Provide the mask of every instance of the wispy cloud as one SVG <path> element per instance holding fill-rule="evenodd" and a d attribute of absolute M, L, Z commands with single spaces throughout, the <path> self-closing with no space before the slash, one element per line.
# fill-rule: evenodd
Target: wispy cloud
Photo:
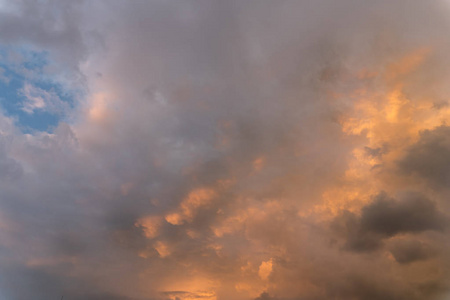
<path fill-rule="evenodd" d="M 54 114 L 61 115 L 67 112 L 70 107 L 68 103 L 60 99 L 60 97 L 52 90 L 48 91 L 40 88 L 29 83 L 25 83 L 22 89 L 19 90 L 19 94 L 24 98 L 24 102 L 22 104 L 22 110 L 29 114 L 33 114 L 35 111 L 41 111 L 48 112 Z"/>

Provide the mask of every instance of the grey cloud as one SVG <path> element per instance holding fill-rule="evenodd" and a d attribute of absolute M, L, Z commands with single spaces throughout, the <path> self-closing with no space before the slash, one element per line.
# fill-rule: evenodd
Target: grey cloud
<path fill-rule="evenodd" d="M 68 64 L 69 68 L 78 69 L 78 65 L 82 59 L 86 57 L 86 49 L 80 29 L 79 16 L 81 1 L 41 1 L 43 2 L 23 0 L 12 3 L 4 4 L 8 9 L 0 13 L 0 41 L 5 44 L 14 44 L 32 46 L 45 51 L 53 52 L 52 58 L 57 59 L 58 64 Z"/>
<path fill-rule="evenodd" d="M 447 221 L 445 217 L 439 211 L 435 203 L 431 201 L 422 195 L 414 193 L 409 193 L 400 200 L 396 200 L 387 196 L 384 192 L 375 197 L 372 203 L 362 209 L 361 220 L 360 225 L 363 231 L 377 233 L 386 236 L 392 236 L 401 233 L 413 233 L 428 230 L 434 230 L 441 231 L 445 228 Z"/>
<path fill-rule="evenodd" d="M 258 297 L 254 299 L 257 300 L 275 300 L 278 299 L 270 296 L 269 293 L 265 292 L 264 292 Z"/>
<path fill-rule="evenodd" d="M 434 257 L 437 253 L 436 249 L 434 249 L 429 245 L 423 242 L 415 240 L 401 240 L 394 240 L 388 247 L 390 251 L 398 263 L 403 264 L 407 264 L 419 261 L 423 261 Z"/>
<path fill-rule="evenodd" d="M 382 147 L 372 148 L 366 146 L 364 149 L 367 155 L 374 158 L 380 158 L 389 151 L 389 146 L 386 144 L 385 143 Z"/>
<path fill-rule="evenodd" d="M 135 299 L 117 294 L 105 292 L 99 292 L 97 287 L 94 289 L 89 282 L 83 280 L 75 282 L 69 278 L 61 277 L 59 273 L 64 274 L 64 268 L 58 271 L 52 268 L 36 267 L 30 267 L 16 266 L 9 264 L 6 268 L 5 272 L 7 272 L 8 276 L 2 276 L 0 283 L 2 290 L 6 292 L 5 296 L 9 299 L 25 299 L 29 298 L 36 299 L 61 299 L 62 295 L 65 299 L 84 300 L 135 300 Z"/>
<path fill-rule="evenodd" d="M 332 226 L 333 230 L 334 230 L 340 234 L 343 234 L 346 240 L 344 247 L 347 249 L 358 252 L 362 252 L 371 251 L 380 248 L 382 245 L 382 236 L 376 233 L 364 231 L 361 227 L 361 221 L 359 217 L 355 214 L 347 211 L 345 211 L 333 220 Z"/>
<path fill-rule="evenodd" d="M 76 300 L 83 300 L 81 299 L 90 300 L 137 300 L 134 298 L 132 298 L 120 295 L 121 294 L 117 295 L 109 293 L 102 293 L 92 292 L 94 293 L 80 294 L 75 293 L 73 294 L 69 294 L 64 297 L 64 298 L 68 298 Z"/>
<path fill-rule="evenodd" d="M 343 233 L 346 237 L 346 242 L 345 247 L 351 250 L 360 252 L 371 251 L 380 248 L 383 244 L 384 239 L 400 234 L 412 233 L 412 234 L 430 230 L 441 232 L 448 226 L 448 219 L 443 213 L 439 211 L 435 203 L 428 199 L 423 195 L 412 192 L 405 193 L 400 200 L 389 197 L 386 193 L 383 192 L 374 197 L 371 203 L 362 208 L 360 217 L 351 212 L 345 211 L 333 221 L 332 227 L 338 232 Z"/>
<path fill-rule="evenodd" d="M 57 235 L 53 240 L 54 246 L 53 246 L 56 251 L 56 255 L 63 255 L 74 256 L 82 254 L 87 247 L 83 238 L 79 234 L 67 232 L 62 232 Z"/>
<path fill-rule="evenodd" d="M 354 274 L 354 275 L 347 278 L 348 281 L 342 286 L 336 286 L 335 289 L 329 289 L 329 296 L 335 297 L 337 299 L 359 299 L 376 300 L 387 299 L 391 300 L 410 299 L 421 299 L 415 295 L 412 291 L 400 287 L 389 286 L 387 282 L 375 282 L 372 280 Z"/>
<path fill-rule="evenodd" d="M 61 292 L 60 288 L 61 284 L 61 278 L 58 276 L 51 273 L 46 270 L 35 268 L 29 268 L 22 266 L 13 266 L 9 265 L 8 267 L 4 266 L 1 278 L 1 287 L 3 292 L 8 299 L 17 299 L 26 298 L 43 299 L 61 297 Z"/>
<path fill-rule="evenodd" d="M 450 180 L 450 127 L 444 125 L 431 130 L 427 130 L 421 133 L 419 141 L 408 149 L 406 154 L 398 163 L 401 172 L 408 174 L 414 174 L 419 176 L 424 179 L 435 187 L 444 188 L 449 186 Z"/>
<path fill-rule="evenodd" d="M 5 158 L 2 160 L 0 160 L 0 178 L 4 180 L 13 180 L 17 179 L 21 177 L 23 173 L 23 169 L 21 165 L 18 162 L 11 158 Z"/>
<path fill-rule="evenodd" d="M 8 135 L 0 137 L 0 180 L 10 182 L 20 179 L 23 174 L 23 168 L 21 164 L 16 159 L 12 158 L 9 154 L 13 138 L 13 135 Z"/>

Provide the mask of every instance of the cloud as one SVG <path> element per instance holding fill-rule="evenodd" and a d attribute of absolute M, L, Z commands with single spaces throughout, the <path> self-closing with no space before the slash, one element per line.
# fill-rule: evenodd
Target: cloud
<path fill-rule="evenodd" d="M 437 299 L 449 291 L 448 260 L 446 167 L 448 106 L 441 105 L 448 95 L 449 62 L 448 11 L 443 2 L 403 1 L 319 1 L 309 2 L 177 1 L 128 2 L 120 1 L 22 1 L 0 8 L 0 42 L 5 52 L 28 48 L 34 53 L 46 53 L 48 60 L 41 74 L 51 82 L 63 82 L 61 89 L 78 88 L 86 92 L 70 106 L 57 93 L 29 79 L 22 89 L 25 112 L 70 115 L 50 132 L 21 133 L 14 125 L 14 118 L 0 114 L 0 288 L 8 299 L 46 299 L 63 295 L 69 299 L 209 299 L 213 300 L 284 299 Z M 14 64 L 13 55 L 4 55 L 5 59 Z"/>
<path fill-rule="evenodd" d="M 176 300 L 199 299 L 205 299 L 207 300 L 216 298 L 214 294 L 206 291 L 191 292 L 181 291 L 167 291 L 162 293 L 163 297 L 168 300 L 172 300 L 172 299 Z"/>
<path fill-rule="evenodd" d="M 438 210 L 435 203 L 420 194 L 411 192 L 407 193 L 399 200 L 389 197 L 386 193 L 382 192 L 373 198 L 372 202 L 362 208 L 360 217 L 351 212 L 345 211 L 334 220 L 333 227 L 345 234 L 347 239 L 345 247 L 351 250 L 361 252 L 374 250 L 379 248 L 383 245 L 382 240 L 398 235 L 410 233 L 412 234 L 430 230 L 441 232 L 448 226 L 448 218 Z"/>
<path fill-rule="evenodd" d="M 263 292 L 259 297 L 255 298 L 255 300 L 268 300 L 277 299 L 272 297 L 267 293 L 267 292 Z"/>
<path fill-rule="evenodd" d="M 258 275 L 264 280 L 267 280 L 270 275 L 272 272 L 272 259 L 270 259 L 270 260 L 262 262 L 260 266 L 259 267 Z"/>
<path fill-rule="evenodd" d="M 19 179 L 23 174 L 23 167 L 19 162 L 12 158 L 7 154 L 7 149 L 8 145 L 8 141 L 2 140 L 0 143 L 0 180 L 4 181 L 9 182 Z"/>
<path fill-rule="evenodd" d="M 54 114 L 61 115 L 68 111 L 69 107 L 68 103 L 61 100 L 57 94 L 53 90 L 47 91 L 40 88 L 32 85 L 26 82 L 22 89 L 19 90 L 19 94 L 20 94 L 26 99 L 22 105 L 22 110 L 29 114 L 32 114 L 36 111 L 41 111 L 48 112 Z"/>
<path fill-rule="evenodd" d="M 1 12 L 1 37 L 0 42 L 3 44 L 25 44 L 29 47 L 33 47 L 47 50 L 53 53 L 52 57 L 57 62 L 56 67 L 61 69 L 62 65 L 77 69 L 79 62 L 86 56 L 86 48 L 81 35 L 79 19 L 79 9 L 81 2 L 76 3 L 64 1 L 50 9 L 48 5 L 52 2 L 46 1 L 39 4 L 33 1 L 19 1 L 5 7 Z"/>
<path fill-rule="evenodd" d="M 392 236 L 400 233 L 415 232 L 420 232 L 426 230 L 443 230 L 445 226 L 446 222 L 445 218 L 438 210 L 435 203 L 426 198 L 422 195 L 413 193 L 409 194 L 399 201 L 393 199 L 382 193 L 377 196 L 371 204 L 362 209 L 361 222 L 361 228 L 366 231 L 378 233 L 387 236 Z"/>
<path fill-rule="evenodd" d="M 448 155 L 450 147 L 450 127 L 443 125 L 431 130 L 427 130 L 421 133 L 418 142 L 409 147 L 406 154 L 398 163 L 400 170 L 405 173 L 419 176 L 427 181 L 436 187 L 443 188 L 447 186 L 450 179 L 450 175 L 448 166 L 450 165 L 450 156 Z"/>
<path fill-rule="evenodd" d="M 408 264 L 413 262 L 422 261 L 432 258 L 436 255 L 436 250 L 429 245 L 423 242 L 416 240 L 400 240 L 394 241 L 390 246 L 390 251 L 393 255 L 397 262 L 401 264 Z"/>

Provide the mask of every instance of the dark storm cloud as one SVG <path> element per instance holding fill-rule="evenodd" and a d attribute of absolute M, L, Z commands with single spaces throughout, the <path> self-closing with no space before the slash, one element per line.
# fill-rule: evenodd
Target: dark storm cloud
<path fill-rule="evenodd" d="M 416 240 L 403 240 L 402 239 L 391 242 L 388 248 L 398 263 L 403 264 L 407 264 L 418 261 L 423 261 L 429 259 L 433 257 L 437 254 L 435 249 L 434 249 L 429 245 L 423 242 Z"/>
<path fill-rule="evenodd" d="M 432 130 L 427 130 L 421 133 L 420 137 L 417 143 L 413 145 L 408 149 L 406 154 L 398 163 L 401 171 L 407 174 L 412 174 L 417 175 L 424 179 L 436 187 L 443 188 L 450 186 L 450 127 L 443 125 Z"/>
<path fill-rule="evenodd" d="M 347 236 L 347 239 L 345 247 L 351 250 L 361 252 L 374 250 L 380 248 L 383 244 L 384 239 L 400 234 L 412 233 L 412 234 L 430 230 L 441 232 L 448 226 L 448 219 L 443 213 L 439 211 L 435 203 L 428 199 L 423 195 L 411 192 L 407 193 L 399 200 L 390 197 L 383 192 L 373 198 L 373 202 L 362 208 L 360 217 L 351 212 L 345 211 L 333 221 L 333 227 Z"/>
<path fill-rule="evenodd" d="M 445 227 L 447 223 L 446 219 L 438 209 L 435 203 L 428 199 L 424 195 L 413 193 L 409 193 L 400 200 L 390 198 L 386 193 L 382 193 L 375 197 L 372 203 L 362 209 L 360 224 L 362 231 L 377 233 L 387 237 L 402 233 L 414 233 L 429 230 L 433 230 L 442 231 Z"/>
<path fill-rule="evenodd" d="M 346 282 L 341 286 L 329 286 L 328 294 L 327 297 L 332 297 L 336 299 L 356 299 L 379 300 L 384 299 L 388 300 L 419 299 L 419 297 L 415 296 L 413 292 L 402 287 L 390 286 L 387 281 L 381 280 L 378 282 L 366 277 L 362 277 L 354 273 L 353 276 L 346 277 Z M 328 299 L 324 297 L 323 299 Z"/>
<path fill-rule="evenodd" d="M 382 235 L 372 232 L 368 232 L 364 231 L 361 227 L 361 220 L 356 214 L 346 211 L 345 210 L 342 214 L 335 218 L 332 224 L 332 228 L 340 234 L 344 235 L 346 239 L 345 248 L 353 251 L 360 252 L 371 251 L 377 249 L 382 246 Z"/>

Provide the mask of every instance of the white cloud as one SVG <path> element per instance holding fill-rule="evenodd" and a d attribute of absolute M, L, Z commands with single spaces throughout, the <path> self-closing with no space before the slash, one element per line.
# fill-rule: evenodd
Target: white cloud
<path fill-rule="evenodd" d="M 32 114 L 36 111 L 43 111 L 48 112 L 53 114 L 62 115 L 69 109 L 69 104 L 61 99 L 53 90 L 47 91 L 29 83 L 25 83 L 23 87 L 19 91 L 19 95 L 23 96 L 24 100 L 22 104 L 22 110 L 29 114 Z"/>

